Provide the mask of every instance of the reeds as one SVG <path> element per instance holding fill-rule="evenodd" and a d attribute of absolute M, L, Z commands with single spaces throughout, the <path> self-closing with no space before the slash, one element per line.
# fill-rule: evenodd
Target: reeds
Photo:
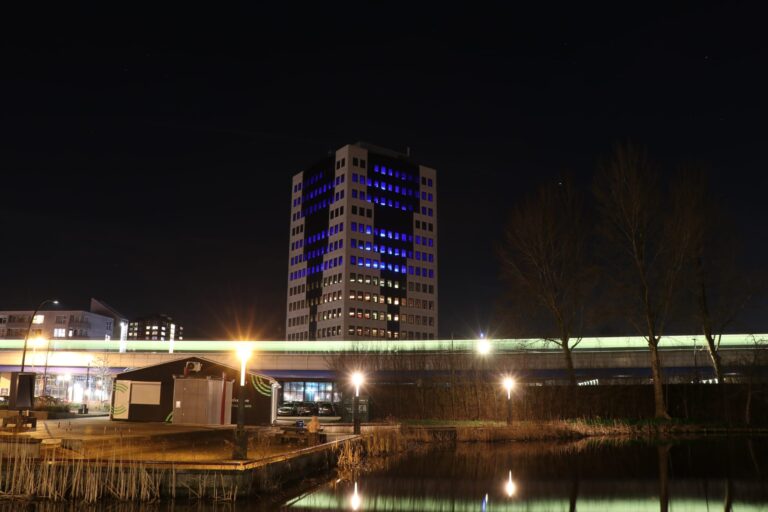
<path fill-rule="evenodd" d="M 121 441 L 112 445 L 112 453 L 104 458 L 101 451 L 96 459 L 64 457 L 60 448 L 50 447 L 43 450 L 40 457 L 32 455 L 22 444 L 9 443 L 9 449 L 0 454 L 0 499 L 27 500 L 73 501 L 78 503 L 91 504 L 104 500 L 151 503 L 166 497 L 173 499 L 177 494 L 177 488 L 188 491 L 184 494 L 193 499 L 207 499 L 215 502 L 234 501 L 238 495 L 238 486 L 222 474 L 215 472 L 203 472 L 184 475 L 184 481 L 180 485 L 175 465 L 161 465 L 146 461 L 130 459 L 131 445 Z"/>

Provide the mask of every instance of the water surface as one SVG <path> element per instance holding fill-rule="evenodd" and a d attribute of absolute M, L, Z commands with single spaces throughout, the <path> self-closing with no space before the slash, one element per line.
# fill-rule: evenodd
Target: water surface
<path fill-rule="evenodd" d="M 288 501 L 279 509 L 293 511 L 358 510 L 365 511 L 580 511 L 749 511 L 768 510 L 768 438 L 750 439 L 738 438 L 655 444 L 637 443 L 618 445 L 589 442 L 567 443 L 543 443 L 467 444 L 456 447 L 421 451 L 394 458 L 379 469 L 355 475 L 343 475 L 311 492 Z"/>

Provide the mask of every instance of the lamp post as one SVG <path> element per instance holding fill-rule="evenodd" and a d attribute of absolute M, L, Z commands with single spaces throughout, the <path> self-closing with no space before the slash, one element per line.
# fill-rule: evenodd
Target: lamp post
<path fill-rule="evenodd" d="M 359 435 L 361 433 L 361 429 L 359 411 L 359 391 L 361 386 L 364 382 L 364 375 L 360 372 L 356 372 L 352 374 L 352 382 L 355 387 L 355 395 L 353 403 L 353 419 L 354 429 L 353 431 L 355 435 Z"/>
<path fill-rule="evenodd" d="M 247 458 L 247 438 L 244 425 L 245 407 L 246 375 L 246 364 L 251 354 L 250 348 L 246 343 L 237 348 L 237 353 L 241 362 L 240 381 L 240 385 L 238 395 L 238 411 L 237 426 L 235 436 L 235 440 L 232 458 L 236 460 L 243 460 Z"/>
<path fill-rule="evenodd" d="M 50 340 L 42 337 L 38 337 L 33 340 L 33 346 L 36 348 L 40 347 L 41 349 L 44 344 L 46 348 L 46 353 L 44 367 L 43 382 L 42 395 L 44 396 L 48 394 L 46 393 L 47 387 L 47 377 L 48 361 L 50 349 Z"/>
<path fill-rule="evenodd" d="M 83 403 L 81 409 L 83 414 L 88 414 L 88 401 L 90 398 L 90 374 L 91 360 L 89 356 L 88 360 L 86 378 L 85 388 L 83 392 Z"/>
<path fill-rule="evenodd" d="M 23 349 L 21 367 L 20 372 L 24 372 L 25 366 L 25 362 L 28 340 L 34 320 L 38 312 L 42 307 L 48 303 L 51 303 L 55 305 L 59 305 L 59 301 L 55 299 L 45 299 L 37 305 L 30 319 L 27 330 L 25 335 Z"/>
<path fill-rule="evenodd" d="M 507 425 L 512 425 L 512 411 L 511 396 L 511 392 L 515 385 L 515 381 L 510 377 L 505 377 L 503 381 L 503 386 L 507 393 L 507 399 L 508 397 L 507 406 Z"/>

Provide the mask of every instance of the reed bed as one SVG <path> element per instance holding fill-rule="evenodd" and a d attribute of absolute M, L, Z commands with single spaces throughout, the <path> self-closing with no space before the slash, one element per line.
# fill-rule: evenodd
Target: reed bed
<path fill-rule="evenodd" d="M 176 498 L 177 488 L 182 489 L 182 494 L 193 499 L 225 502 L 234 501 L 238 495 L 238 487 L 228 482 L 220 472 L 204 472 L 184 475 L 183 482 L 177 483 L 178 474 L 174 465 L 162 467 L 147 461 L 130 459 L 131 445 L 119 441 L 113 447 L 111 455 L 90 459 L 82 457 L 73 458 L 71 453 L 56 447 L 44 447 L 39 457 L 31 455 L 22 443 L 7 443 L 8 449 L 0 453 L 0 500 L 41 500 L 58 502 L 69 501 L 85 504 L 92 504 L 105 500 L 124 502 L 156 503 L 162 498 Z"/>

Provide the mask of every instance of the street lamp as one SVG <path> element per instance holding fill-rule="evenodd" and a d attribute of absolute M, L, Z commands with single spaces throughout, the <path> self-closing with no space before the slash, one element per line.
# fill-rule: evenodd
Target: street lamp
<path fill-rule="evenodd" d="M 508 402 L 507 403 L 507 425 L 512 425 L 512 416 L 511 393 L 512 390 L 515 386 L 515 382 L 513 378 L 508 376 L 503 379 L 503 386 L 507 393 Z"/>
<path fill-rule="evenodd" d="M 353 410 L 354 434 L 359 435 L 361 432 L 359 410 L 359 392 L 360 388 L 364 382 L 365 378 L 361 372 L 354 372 L 351 377 L 352 382 L 355 387 L 355 395 L 353 403 Z"/>
<path fill-rule="evenodd" d="M 27 330 L 25 335 L 23 349 L 21 367 L 20 372 L 24 372 L 25 366 L 25 362 L 28 340 L 34 320 L 37 315 L 37 313 L 42 307 L 48 303 L 51 303 L 55 305 L 59 305 L 59 301 L 55 299 L 45 299 L 37 305 L 30 319 Z"/>
<path fill-rule="evenodd" d="M 481 355 L 484 356 L 490 353 L 491 349 L 491 345 L 489 341 L 483 337 L 478 341 L 476 347 L 477 352 Z"/>
<path fill-rule="evenodd" d="M 52 299 L 45 299 L 37 305 L 29 320 L 24 339 L 21 364 L 19 372 L 12 372 L 11 377 L 11 394 L 9 402 L 9 408 L 23 411 L 27 411 L 34 406 L 35 373 L 25 372 L 26 360 L 26 354 L 31 330 L 37 316 L 38 311 L 48 303 L 58 304 L 58 300 Z"/>
<path fill-rule="evenodd" d="M 246 364 L 251 355 L 251 347 L 247 344 L 241 344 L 236 351 L 241 362 L 240 381 L 240 386 L 238 394 L 238 411 L 237 426 L 235 436 L 235 443 L 232 458 L 236 460 L 243 460 L 247 458 L 247 439 L 244 426 L 245 407 L 246 375 Z"/>

